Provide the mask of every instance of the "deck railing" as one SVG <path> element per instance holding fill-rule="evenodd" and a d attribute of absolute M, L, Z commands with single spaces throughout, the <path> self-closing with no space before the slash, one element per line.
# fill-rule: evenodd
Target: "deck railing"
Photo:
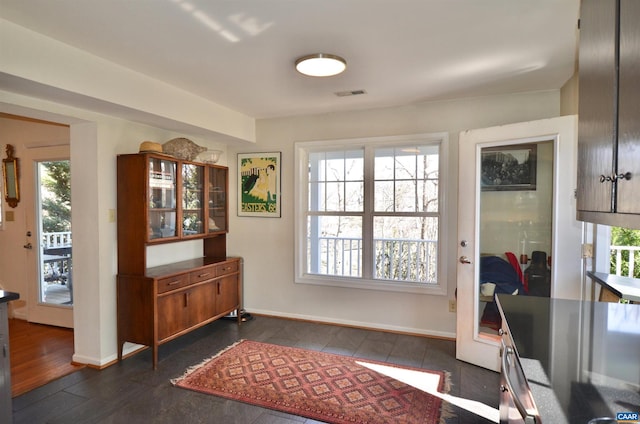
<path fill-rule="evenodd" d="M 398 281 L 429 283 L 435 282 L 437 270 L 436 264 L 437 252 L 437 241 L 418 239 L 374 239 L 374 245 L 376 256 L 375 273 L 374 278 Z M 318 237 L 318 249 L 310 253 L 311 272 L 320 274 L 342 276 L 361 276 L 363 250 L 361 238 L 335 237 L 325 237 Z"/>
<path fill-rule="evenodd" d="M 51 232 L 49 233 L 42 233 L 40 251 L 42 280 L 43 284 L 52 283 L 58 283 L 67 284 L 70 291 L 72 286 L 71 279 L 71 250 L 69 249 L 72 244 L 72 232 Z"/>
<path fill-rule="evenodd" d="M 374 239 L 377 265 L 375 278 L 405 281 L 414 281 L 423 282 L 434 281 L 436 277 L 436 266 L 437 242 L 432 240 L 388 239 Z M 314 273 L 342 276 L 360 276 L 362 263 L 362 240 L 358 238 L 336 237 L 319 237 L 319 250 L 316 255 L 311 261 Z M 636 263 L 640 254 L 640 246 L 611 246 L 611 255 L 616 275 L 633 277 L 636 270 Z M 622 252 L 628 252 L 627 256 Z"/>
<path fill-rule="evenodd" d="M 72 232 L 58 232 L 42 233 L 42 248 L 44 249 L 48 248 L 63 247 L 72 245 Z"/>
<path fill-rule="evenodd" d="M 610 246 L 613 263 L 615 266 L 615 275 L 630 277 L 634 277 L 636 252 L 640 251 L 640 246 Z M 623 252 L 628 252 L 628 256 L 623 254 Z M 622 271 L 626 269 L 627 273 Z"/>

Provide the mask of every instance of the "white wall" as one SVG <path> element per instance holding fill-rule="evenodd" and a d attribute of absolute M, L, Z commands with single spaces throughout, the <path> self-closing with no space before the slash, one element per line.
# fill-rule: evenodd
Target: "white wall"
<path fill-rule="evenodd" d="M 145 140 L 164 142 L 176 137 L 185 135 L 28 97 L 0 91 L 0 112 L 32 117 L 70 124 L 63 136 L 32 129 L 21 128 L 12 133 L 16 142 L 25 139 L 25 135 L 36 132 L 38 139 L 63 138 L 71 143 L 72 224 L 74 248 L 74 312 L 75 346 L 74 361 L 100 366 L 116 359 L 116 297 L 117 249 L 116 223 L 109 221 L 109 209 L 116 209 L 116 158 L 117 154 L 137 152 L 140 143 Z M 0 260 L 0 273 L 2 279 L 11 279 L 5 286 L 11 290 L 26 294 L 27 275 L 26 252 L 22 247 L 27 226 L 24 210 L 16 211 L 16 221 L 7 225 L 5 231 L 0 232 L 0 250 L 10 252 L 7 260 Z M 214 140 L 190 136 L 192 140 L 200 145 L 225 151 L 219 164 L 225 165 L 227 159 L 226 146 Z M 168 258 L 155 258 L 159 261 L 168 262 Z"/>
<path fill-rule="evenodd" d="M 230 163 L 234 160 L 234 153 L 282 151 L 282 218 L 260 218 L 238 217 L 236 211 L 236 194 L 237 180 L 235 163 L 231 165 L 230 186 L 230 234 L 228 240 L 228 253 L 244 257 L 244 306 L 249 312 L 260 313 L 432 335 L 455 337 L 455 314 L 448 312 L 448 299 L 454 299 L 457 241 L 456 228 L 457 212 L 458 133 L 464 130 L 560 116 L 560 91 L 549 91 L 426 103 L 374 110 L 263 120 L 257 121 L 257 144 L 248 148 L 230 150 Z M 448 227 L 446 283 L 448 287 L 447 296 L 435 296 L 294 284 L 294 212 L 293 208 L 294 154 L 293 146 L 296 141 L 323 140 L 449 131 L 449 164 L 442 171 L 441 178 L 447 179 L 448 191 L 446 198 Z"/>

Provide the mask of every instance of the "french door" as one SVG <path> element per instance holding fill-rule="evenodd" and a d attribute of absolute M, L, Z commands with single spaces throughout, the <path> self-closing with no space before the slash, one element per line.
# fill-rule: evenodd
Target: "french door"
<path fill-rule="evenodd" d="M 501 322 L 494 300 L 495 293 L 544 296 L 579 299 L 581 294 L 581 248 L 582 226 L 576 219 L 575 199 L 577 142 L 576 133 L 577 121 L 575 116 L 562 117 L 462 132 L 459 139 L 458 265 L 457 272 L 457 358 L 496 371 L 500 369 L 499 356 L 500 337 L 498 332 Z M 543 261 L 539 274 L 544 277 L 528 278 L 527 269 Z"/>
<path fill-rule="evenodd" d="M 27 249 L 27 273 L 29 281 L 27 292 L 27 321 L 69 328 L 73 328 L 73 276 L 72 243 L 69 177 L 70 173 L 69 146 L 62 146 L 35 148 L 27 149 L 24 168 L 25 195 L 27 222 L 27 229 L 25 249 Z"/>

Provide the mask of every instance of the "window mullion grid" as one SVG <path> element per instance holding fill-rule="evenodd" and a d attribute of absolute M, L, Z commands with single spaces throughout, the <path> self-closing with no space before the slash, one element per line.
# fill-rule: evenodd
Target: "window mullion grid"
<path fill-rule="evenodd" d="M 363 244 L 361 249 L 350 248 L 344 240 L 342 246 L 336 246 L 338 256 L 343 255 L 340 262 L 344 264 L 351 263 L 360 262 L 362 266 L 360 276 L 363 280 L 373 281 L 378 280 L 376 268 L 376 247 L 374 233 L 376 220 L 386 216 L 399 218 L 406 217 L 428 217 L 436 219 L 437 229 L 437 234 L 427 237 L 431 239 L 435 237 L 435 241 L 442 239 L 441 234 L 443 229 L 440 220 L 442 214 L 439 207 L 435 212 L 427 212 L 418 205 L 418 210 L 398 212 L 395 193 L 407 186 L 406 182 L 401 185 L 397 178 L 398 176 L 395 161 L 398 148 L 396 144 L 393 149 L 393 162 L 392 177 L 385 181 L 393 198 L 389 206 L 389 210 L 382 212 L 375 212 L 375 198 L 376 183 L 375 178 L 376 148 L 393 145 L 393 140 L 389 143 L 374 142 L 364 143 L 359 146 L 363 151 L 364 178 L 362 183 L 363 207 L 362 211 L 347 211 L 347 180 L 346 176 L 347 166 L 345 153 L 343 161 L 343 174 L 345 178 L 338 182 L 342 185 L 343 197 L 338 208 L 332 207 L 332 211 L 327 210 L 328 194 L 328 177 L 326 160 L 324 164 L 325 178 L 319 178 L 324 189 L 321 195 L 324 199 L 317 199 L 325 204 L 322 210 L 313 211 L 313 207 L 307 202 L 307 209 L 303 214 L 307 217 L 306 221 L 315 216 L 331 216 L 360 217 L 362 229 L 361 239 Z M 417 275 L 430 275 L 429 269 L 424 270 L 419 263 L 423 258 L 424 251 L 408 245 L 397 247 L 407 250 L 407 254 L 412 257 L 415 264 L 405 271 L 413 277 Z M 335 274 L 342 276 L 346 279 L 355 277 L 346 269 L 336 269 Z M 442 200 L 442 187 L 439 183 L 438 191 L 440 203 Z M 417 155 L 415 159 L 416 163 L 414 167 L 416 170 L 421 169 L 417 162 L 421 157 Z M 425 249 L 432 249 L 431 245 L 426 245 Z M 415 196 L 418 203 L 423 201 Z M 326 257 L 323 262 L 330 262 Z M 420 180 L 420 176 L 416 175 L 416 179 Z M 309 179 L 314 179 L 310 173 Z M 356 258 L 361 255 L 359 262 Z M 438 242 L 435 248 L 440 247 Z M 386 276 L 381 278 L 386 281 Z M 425 265 L 431 266 L 430 262 Z M 332 269 L 329 274 L 334 273 Z M 348 147 L 353 148 L 353 144 Z M 440 161 L 442 165 L 442 155 Z M 402 278 L 398 281 L 402 283 Z M 439 179 L 431 177 L 430 179 Z M 416 190 L 420 188 L 416 186 Z M 434 278 L 432 275 L 430 280 Z"/>

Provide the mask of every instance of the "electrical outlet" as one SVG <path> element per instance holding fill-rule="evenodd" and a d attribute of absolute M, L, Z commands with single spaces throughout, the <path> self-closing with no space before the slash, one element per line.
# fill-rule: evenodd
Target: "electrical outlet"
<path fill-rule="evenodd" d="M 456 300 L 449 300 L 449 312 L 455 313 L 457 309 L 457 304 Z"/>

